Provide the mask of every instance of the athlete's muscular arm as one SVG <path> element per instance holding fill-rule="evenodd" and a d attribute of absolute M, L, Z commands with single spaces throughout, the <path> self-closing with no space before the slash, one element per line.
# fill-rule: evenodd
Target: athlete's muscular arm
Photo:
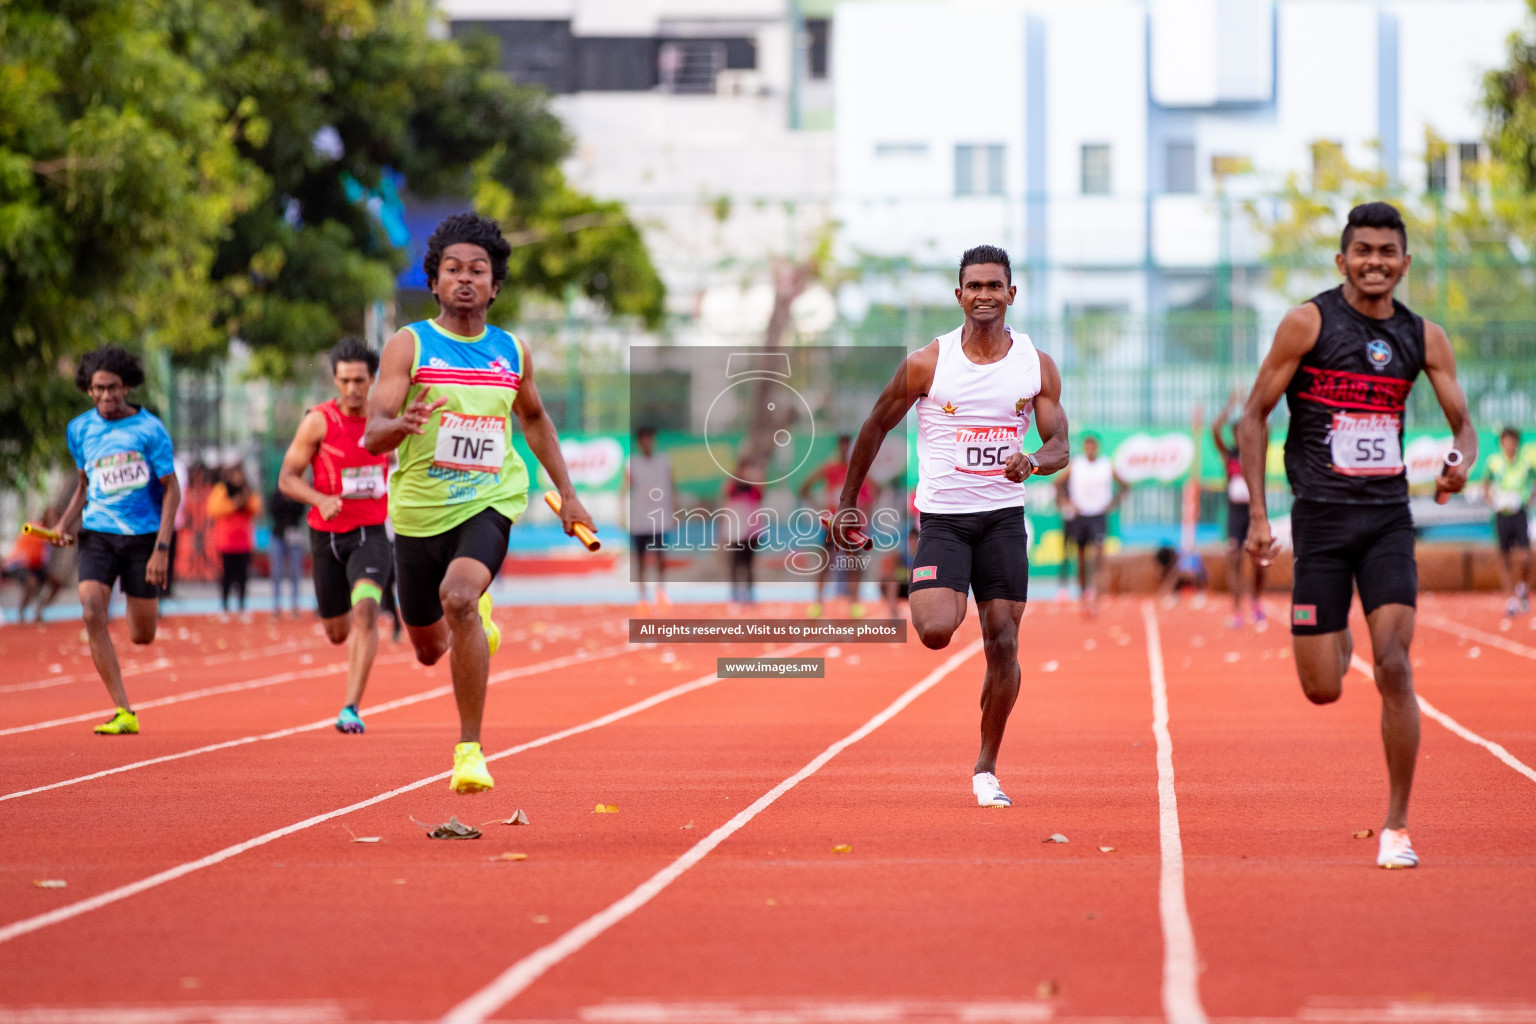
<path fill-rule="evenodd" d="M 1041 351 L 1038 356 L 1040 362 L 1041 388 L 1034 400 L 1035 423 L 1043 444 L 1034 453 L 1038 468 L 1034 470 L 1023 453 L 1011 456 L 1005 468 L 1005 477 L 1014 482 L 1021 482 L 1031 474 L 1048 475 L 1068 467 L 1070 455 L 1067 417 L 1061 405 L 1061 380 L 1058 368 L 1051 357 Z"/>
<path fill-rule="evenodd" d="M 937 363 L 938 341 L 906 356 L 879 397 L 856 437 L 850 450 L 847 474 L 839 498 L 835 521 L 837 525 L 861 525 L 862 516 L 857 512 L 858 498 L 870 467 L 890 430 L 900 423 L 908 411 L 931 387 Z M 854 548 L 835 526 L 833 540 L 848 548 Z"/>
<path fill-rule="evenodd" d="M 429 404 L 430 386 L 423 389 L 409 406 L 404 405 L 409 392 L 412 365 L 415 357 L 415 337 L 407 330 L 402 329 L 389 339 L 381 355 L 378 381 L 369 397 L 368 420 L 364 433 L 363 445 L 371 454 L 380 455 L 396 449 L 408 434 L 424 434 L 426 424 L 434 413 L 448 402 L 448 398 L 441 398 Z"/>
<path fill-rule="evenodd" d="M 553 482 L 561 500 L 560 516 L 564 532 L 569 536 L 574 534 L 575 524 L 579 522 L 596 532 L 596 527 L 590 515 L 574 491 L 560 447 L 557 431 L 540 398 L 533 380 L 532 356 L 525 347 L 520 387 L 513 407 L 530 448 Z"/>
<path fill-rule="evenodd" d="M 169 558 L 168 547 L 175 531 L 174 523 L 176 513 L 181 501 L 181 492 L 179 482 L 174 472 L 159 478 L 163 489 L 161 519 L 156 539 L 156 547 L 146 565 L 146 581 L 158 587 L 164 587 L 168 578 Z"/>
<path fill-rule="evenodd" d="M 1462 453 L 1462 460 L 1457 467 L 1444 467 L 1436 480 L 1436 500 L 1447 494 L 1460 492 L 1466 485 L 1468 476 L 1478 457 L 1478 440 L 1464 393 L 1456 377 L 1454 352 L 1444 331 L 1437 323 L 1425 321 L 1425 370 L 1454 437 L 1454 447 Z"/>
<path fill-rule="evenodd" d="M 1288 311 L 1277 330 L 1274 341 L 1250 392 L 1236 432 L 1243 475 L 1250 491 L 1250 526 L 1245 548 L 1258 566 L 1269 566 L 1274 560 L 1276 547 L 1267 515 L 1264 485 L 1269 439 L 1268 417 L 1285 391 L 1304 357 L 1316 344 L 1321 328 L 1321 313 L 1314 304 L 1308 303 Z"/>
<path fill-rule="evenodd" d="M 294 437 L 284 456 L 278 479 L 279 490 L 292 499 L 314 506 L 325 521 L 333 520 L 342 508 L 341 496 L 323 494 L 304 480 L 304 471 L 313 461 L 324 439 L 326 431 L 324 416 L 318 411 L 310 410 L 302 419 Z"/>
<path fill-rule="evenodd" d="M 57 539 L 50 539 L 50 543 L 58 547 L 71 546 L 76 540 L 72 527 L 87 502 L 89 478 L 85 470 L 79 470 L 76 488 L 59 519 L 56 532 L 60 535 Z"/>

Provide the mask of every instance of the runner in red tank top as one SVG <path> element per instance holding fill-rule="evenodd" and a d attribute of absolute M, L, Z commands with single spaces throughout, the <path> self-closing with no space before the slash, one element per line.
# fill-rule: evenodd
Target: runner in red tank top
<path fill-rule="evenodd" d="M 339 732 L 358 733 L 365 731 L 358 710 L 378 647 L 377 617 L 384 593 L 391 584 L 392 546 L 384 525 L 388 514 L 387 483 L 389 456 L 373 456 L 361 444 L 366 421 L 366 401 L 378 367 L 378 356 L 353 337 L 346 337 L 331 350 L 330 357 L 338 397 L 307 411 L 283 460 L 278 487 L 291 498 L 312 505 L 308 515 L 317 606 L 328 638 L 335 644 L 349 642 L 349 667 L 346 703 L 335 724 Z M 313 483 L 304 481 L 305 468 L 312 469 Z"/>

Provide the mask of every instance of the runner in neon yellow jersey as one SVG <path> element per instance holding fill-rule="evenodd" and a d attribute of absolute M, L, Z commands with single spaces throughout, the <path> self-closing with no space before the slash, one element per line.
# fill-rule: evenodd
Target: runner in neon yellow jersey
<path fill-rule="evenodd" d="M 440 315 L 402 328 L 387 342 L 381 357 L 379 379 L 371 397 L 363 445 L 375 455 L 398 449 L 399 465 L 390 481 L 390 509 L 397 536 L 395 553 L 399 609 L 419 661 L 429 666 L 448 653 L 462 728 L 449 787 L 462 794 L 493 787 L 479 741 L 491 655 L 499 644 L 499 632 L 491 621 L 489 586 L 505 558 L 510 525 L 527 507 L 529 471 L 513 448 L 511 418 L 515 413 L 530 447 L 562 496 L 562 525 L 569 536 L 578 522 L 592 528 L 592 520 L 572 489 L 555 428 L 538 397 L 528 350 L 517 337 L 486 322 L 486 312 L 505 278 L 510 247 L 494 220 L 461 213 L 442 222 L 429 240 L 423 266 Z"/>

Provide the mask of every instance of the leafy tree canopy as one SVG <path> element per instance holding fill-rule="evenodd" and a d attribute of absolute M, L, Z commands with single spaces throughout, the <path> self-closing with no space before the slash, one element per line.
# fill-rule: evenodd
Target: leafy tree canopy
<path fill-rule="evenodd" d="M 299 356 L 325 348 L 342 332 L 361 329 L 366 304 L 389 297 L 406 256 L 356 194 L 398 173 L 414 196 L 464 196 L 500 220 L 518 243 L 512 276 L 495 313 L 511 317 L 529 292 L 559 297 L 572 287 L 619 313 L 659 323 L 665 294 L 638 233 L 620 205 L 598 202 L 571 189 L 557 169 L 570 143 L 541 94 L 512 85 L 500 72 L 493 41 L 444 39 L 429 0 L 9 0 L 0 7 L 0 358 L 12 372 L 0 384 L 0 479 L 15 482 L 61 455 L 63 424 L 84 406 L 66 378 L 77 353 L 108 341 L 169 352 L 179 363 L 205 363 L 221 356 L 233 336 L 252 346 L 261 372 L 286 376 Z"/>

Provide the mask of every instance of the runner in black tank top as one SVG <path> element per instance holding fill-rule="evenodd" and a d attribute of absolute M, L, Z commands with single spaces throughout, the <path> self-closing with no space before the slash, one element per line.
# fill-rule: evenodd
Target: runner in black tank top
<path fill-rule="evenodd" d="M 1336 263 L 1346 283 L 1287 313 L 1250 393 L 1238 431 L 1244 476 L 1252 496 L 1247 550 L 1258 565 L 1268 566 L 1277 552 L 1263 497 L 1269 414 L 1284 393 L 1292 416 L 1285 446 L 1285 469 L 1296 499 L 1290 516 L 1295 558 L 1291 621 L 1296 664 L 1304 692 L 1316 704 L 1337 701 L 1354 651 L 1347 620 L 1353 591 L 1358 589 L 1372 644 L 1375 682 L 1383 700 L 1382 730 L 1390 777 L 1389 803 L 1376 862 L 1384 868 L 1414 867 L 1418 861 L 1407 834 L 1407 809 L 1418 748 L 1419 722 L 1409 651 L 1414 626 L 1417 584 L 1414 538 L 1402 452 L 1403 420 L 1408 395 L 1421 369 L 1428 375 L 1462 457 L 1436 480 L 1437 500 L 1466 486 L 1467 469 L 1475 463 L 1477 442 L 1445 332 L 1393 299 L 1393 290 L 1409 267 L 1406 231 L 1396 209 L 1385 203 L 1368 203 L 1351 210 Z"/>

